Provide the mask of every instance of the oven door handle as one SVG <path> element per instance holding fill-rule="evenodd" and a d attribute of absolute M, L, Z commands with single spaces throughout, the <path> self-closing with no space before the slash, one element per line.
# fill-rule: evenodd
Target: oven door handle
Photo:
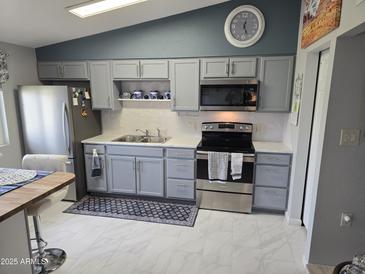
<path fill-rule="evenodd" d="M 208 158 L 208 151 L 197 151 L 196 156 L 198 160 L 207 160 Z M 245 154 L 244 152 L 243 157 L 243 162 L 249 162 L 254 163 L 255 161 L 255 154 Z M 229 155 L 229 160 L 231 160 L 231 155 Z"/>

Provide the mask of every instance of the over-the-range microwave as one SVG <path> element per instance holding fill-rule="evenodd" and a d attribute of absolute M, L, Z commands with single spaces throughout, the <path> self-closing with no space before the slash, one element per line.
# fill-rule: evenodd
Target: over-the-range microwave
<path fill-rule="evenodd" d="M 259 89 L 259 81 L 255 79 L 244 79 L 236 80 L 232 79 L 226 80 L 219 80 L 214 79 L 210 80 L 202 80 L 200 84 L 200 110 L 205 111 L 256 111 L 257 107 L 257 100 Z"/>

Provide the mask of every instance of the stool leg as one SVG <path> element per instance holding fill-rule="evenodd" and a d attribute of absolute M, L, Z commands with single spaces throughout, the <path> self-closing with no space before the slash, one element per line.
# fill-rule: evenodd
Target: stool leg
<path fill-rule="evenodd" d="M 44 248 L 46 244 L 45 243 L 42 239 L 41 235 L 40 224 L 40 218 L 38 214 L 37 216 L 33 216 L 33 221 L 35 234 L 38 251 L 36 266 L 36 273 L 43 273 L 44 271 L 44 263 L 43 259 L 45 258 L 45 250 Z"/>

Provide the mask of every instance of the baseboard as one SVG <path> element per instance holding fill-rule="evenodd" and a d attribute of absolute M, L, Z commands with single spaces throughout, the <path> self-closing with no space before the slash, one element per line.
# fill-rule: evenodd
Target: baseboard
<path fill-rule="evenodd" d="M 290 218 L 290 217 L 286 211 L 285 214 L 285 218 L 288 225 L 292 225 L 301 226 L 302 224 L 302 220 L 300 219 Z"/>

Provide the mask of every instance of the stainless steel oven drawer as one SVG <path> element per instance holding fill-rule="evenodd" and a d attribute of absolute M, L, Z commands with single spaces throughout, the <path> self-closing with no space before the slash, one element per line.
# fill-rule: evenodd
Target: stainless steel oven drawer
<path fill-rule="evenodd" d="M 173 198 L 177 198 L 188 199 L 193 200 L 195 197 L 194 193 L 195 187 L 194 180 L 171 179 L 168 179 L 167 182 L 167 196 Z"/>
<path fill-rule="evenodd" d="M 199 208 L 208 209 L 229 211 L 245 213 L 252 213 L 252 195 L 244 194 L 228 193 L 211 191 L 197 190 L 197 204 Z"/>
<path fill-rule="evenodd" d="M 248 183 L 236 183 L 228 182 L 224 184 L 220 183 L 211 183 L 207 180 L 198 179 L 197 182 L 197 189 L 200 190 L 218 191 L 221 192 L 239 193 L 246 194 L 252 194 L 253 192 L 253 185 Z"/>

